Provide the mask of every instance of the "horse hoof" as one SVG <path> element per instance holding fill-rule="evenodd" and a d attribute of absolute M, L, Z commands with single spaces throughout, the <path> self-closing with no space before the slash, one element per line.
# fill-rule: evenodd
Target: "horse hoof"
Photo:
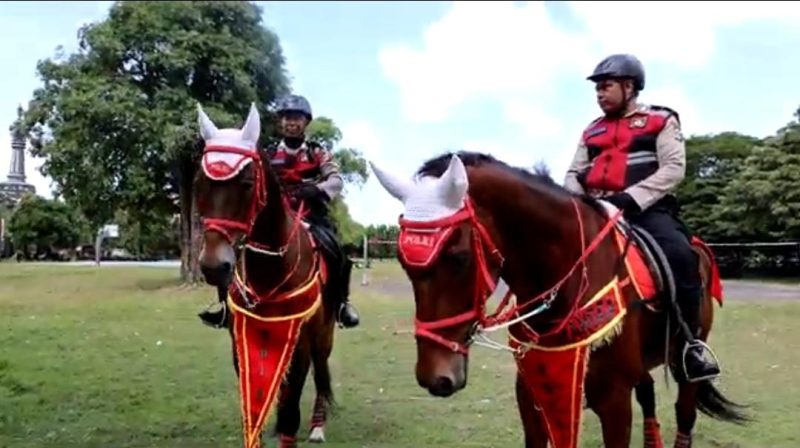
<path fill-rule="evenodd" d="M 309 442 L 314 443 L 325 443 L 325 435 L 323 427 L 314 427 L 311 431 L 309 437 Z"/>

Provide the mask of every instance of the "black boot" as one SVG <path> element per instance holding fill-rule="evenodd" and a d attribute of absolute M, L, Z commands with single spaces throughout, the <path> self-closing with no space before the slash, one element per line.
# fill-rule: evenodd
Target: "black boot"
<path fill-rule="evenodd" d="M 223 328 L 227 326 L 228 313 L 227 309 L 227 305 L 223 303 L 220 309 L 216 311 L 212 311 L 209 309 L 205 310 L 198 314 L 203 323 L 214 328 Z"/>
<path fill-rule="evenodd" d="M 687 382 L 695 382 L 714 379 L 721 373 L 715 357 L 709 346 L 697 337 L 701 332 L 699 313 L 699 306 L 702 292 L 701 288 L 692 288 L 680 291 L 676 298 L 679 304 L 683 320 L 687 326 L 690 334 L 683 334 L 685 341 L 680 353 L 681 366 Z"/>
<path fill-rule="evenodd" d="M 213 328 L 224 328 L 228 326 L 229 316 L 229 311 L 227 305 L 227 287 L 218 287 L 218 297 L 220 309 L 216 311 L 211 311 L 211 307 L 198 314 L 198 315 L 203 323 Z"/>
<path fill-rule="evenodd" d="M 349 301 L 349 290 L 351 273 L 353 264 L 349 257 L 345 256 L 344 257 L 343 265 L 340 280 L 340 305 L 337 314 L 337 319 L 342 326 L 346 328 L 351 328 L 357 326 L 359 323 L 360 319 L 356 309 Z"/>

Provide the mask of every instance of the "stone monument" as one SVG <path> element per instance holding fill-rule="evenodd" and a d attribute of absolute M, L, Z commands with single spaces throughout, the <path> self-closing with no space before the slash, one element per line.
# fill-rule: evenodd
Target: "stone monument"
<path fill-rule="evenodd" d="M 25 164 L 25 157 L 26 139 L 24 133 L 19 124 L 21 120 L 22 112 L 22 108 L 18 107 L 18 119 L 10 128 L 12 138 L 11 147 L 12 150 L 9 170 L 6 182 L 0 182 L 0 202 L 12 207 L 25 195 L 29 193 L 33 194 L 37 193 L 33 185 L 26 183 Z"/>

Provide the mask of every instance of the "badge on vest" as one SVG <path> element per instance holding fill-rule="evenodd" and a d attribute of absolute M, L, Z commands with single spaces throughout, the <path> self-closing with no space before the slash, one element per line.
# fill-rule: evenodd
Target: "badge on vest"
<path fill-rule="evenodd" d="M 647 117 L 638 116 L 633 118 L 632 118 L 630 122 L 630 127 L 633 128 L 644 128 L 647 122 Z"/>

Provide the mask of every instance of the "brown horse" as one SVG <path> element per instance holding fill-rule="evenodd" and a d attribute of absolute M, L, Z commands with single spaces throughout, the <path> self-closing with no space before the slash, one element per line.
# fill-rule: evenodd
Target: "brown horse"
<path fill-rule="evenodd" d="M 665 361 L 670 313 L 660 309 L 665 300 L 647 300 L 661 290 L 640 249 L 618 227 L 619 214 L 595 199 L 573 195 L 544 174 L 513 168 L 487 155 L 463 152 L 432 158 L 419 169 L 416 180 L 399 177 L 370 164 L 384 189 L 404 204 L 398 247 L 398 257 L 412 284 L 416 303 L 417 382 L 435 396 L 448 397 L 467 385 L 469 345 L 474 342 L 507 349 L 514 353 L 517 366 L 516 394 L 527 448 L 573 448 L 578 446 L 583 400 L 600 417 L 605 447 L 629 447 L 632 415 L 631 394 L 634 389 L 644 415 L 645 447 L 663 447 L 655 411 L 655 395 L 650 371 Z M 689 447 L 697 409 L 715 418 L 740 423 L 747 418 L 707 380 L 693 383 L 680 381 L 676 409 L 678 428 L 675 447 Z M 702 308 L 702 341 L 708 337 L 713 319 L 712 288 L 721 288 L 710 251 L 697 239 L 695 244 L 706 286 Z M 509 292 L 492 315 L 486 312 L 487 301 L 500 277 L 509 285 Z M 509 346 L 485 338 L 486 332 L 508 327 Z M 675 350 L 673 338 L 669 336 L 670 352 Z M 673 365 L 673 377 L 681 377 Z"/>
<path fill-rule="evenodd" d="M 248 381 L 240 373 L 241 352 L 237 352 L 234 325 L 238 316 L 265 314 L 264 309 L 270 309 L 274 317 L 283 318 L 296 311 L 291 296 L 319 284 L 323 291 L 321 306 L 302 309 L 309 314 L 300 330 L 287 375 L 281 383 L 276 426 L 281 448 L 296 447 L 296 436 L 300 423 L 299 402 L 309 368 L 313 361 L 316 395 L 309 439 L 313 442 L 325 442 L 324 427 L 328 407 L 334 403 L 328 359 L 333 347 L 335 288 L 330 288 L 325 278 L 325 267 L 314 242 L 300 216 L 291 210 L 277 178 L 270 168 L 266 152 L 257 148 L 260 129 L 259 115 L 253 104 L 243 129 L 218 129 L 200 107 L 199 116 L 201 134 L 206 144 L 200 169 L 195 180 L 195 200 L 204 224 L 204 239 L 199 262 L 207 284 L 230 290 L 229 308 L 242 310 L 226 322 L 234 343 L 233 362 L 241 383 Z M 271 355 L 262 347 L 262 357 Z"/>

